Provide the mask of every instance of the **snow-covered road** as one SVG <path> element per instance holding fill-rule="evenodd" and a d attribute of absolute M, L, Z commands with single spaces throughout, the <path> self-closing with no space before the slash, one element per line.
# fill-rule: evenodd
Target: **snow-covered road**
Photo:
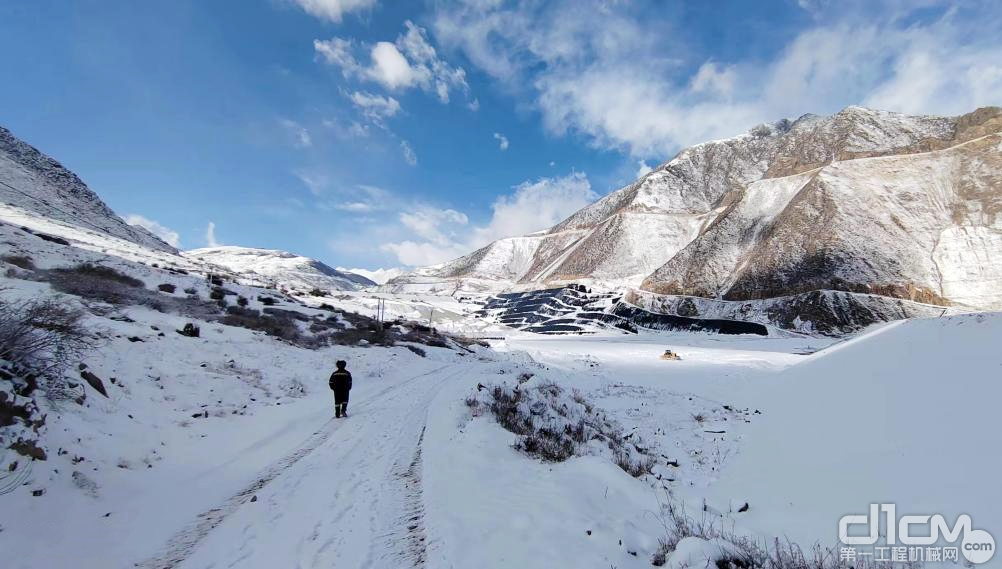
<path fill-rule="evenodd" d="M 330 420 L 303 445 L 264 471 L 258 479 L 222 504 L 209 508 L 187 528 L 174 537 L 162 553 L 138 565 L 145 568 L 292 567 L 395 567 L 420 565 L 424 558 L 421 515 L 420 476 L 420 446 L 429 404 L 442 385 L 462 373 L 464 366 L 445 365 L 395 383 L 349 405 L 350 416 L 345 420 Z"/>

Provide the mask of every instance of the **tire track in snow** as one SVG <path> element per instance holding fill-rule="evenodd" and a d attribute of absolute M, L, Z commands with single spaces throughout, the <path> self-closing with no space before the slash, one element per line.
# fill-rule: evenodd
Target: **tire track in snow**
<path fill-rule="evenodd" d="M 176 534 L 170 539 L 162 552 L 134 565 L 137 569 L 172 569 L 184 562 L 209 533 L 265 486 L 328 440 L 338 430 L 336 421 L 331 418 L 294 451 L 266 468 L 255 480 L 218 506 L 208 509 L 197 516 L 196 521 Z M 356 410 L 366 408 L 371 402 L 380 400 L 385 394 L 402 388 L 421 379 L 440 372 L 451 366 L 445 365 L 412 377 L 390 386 L 368 397 L 356 406 Z"/>
<path fill-rule="evenodd" d="M 427 557 L 426 535 L 424 523 L 424 509 L 422 483 L 422 448 L 426 426 L 423 424 L 412 460 L 403 470 L 395 474 L 402 486 L 404 509 L 397 523 L 397 530 L 388 535 L 390 550 L 395 550 L 399 563 L 398 567 L 409 566 L 417 568 L 424 568 Z"/>

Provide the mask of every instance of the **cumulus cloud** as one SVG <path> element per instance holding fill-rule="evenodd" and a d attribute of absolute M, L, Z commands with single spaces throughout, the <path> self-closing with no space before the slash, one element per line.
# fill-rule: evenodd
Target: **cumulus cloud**
<path fill-rule="evenodd" d="M 492 217 L 486 226 L 475 228 L 472 235 L 471 250 L 501 238 L 527 234 L 551 227 L 577 211 L 595 201 L 598 197 L 592 190 L 586 175 L 582 173 L 574 173 L 564 177 L 542 178 L 533 182 L 525 182 L 515 187 L 512 194 L 499 196 L 492 205 Z"/>
<path fill-rule="evenodd" d="M 323 40 L 315 39 L 313 43 L 315 51 L 318 57 L 324 60 L 325 62 L 339 67 L 346 78 L 358 73 L 361 68 L 355 58 L 353 54 L 354 45 L 352 41 L 336 37 L 329 40 Z"/>
<path fill-rule="evenodd" d="M 307 13 L 317 18 L 335 23 L 340 23 L 345 14 L 359 11 L 371 8 L 376 4 L 376 0 L 292 0 Z"/>
<path fill-rule="evenodd" d="M 137 214 L 129 214 L 123 219 L 130 225 L 142 227 L 162 240 L 173 247 L 180 248 L 180 238 L 177 232 L 163 225 L 158 222 Z"/>
<path fill-rule="evenodd" d="M 336 37 L 328 40 L 314 40 L 314 49 L 318 59 L 339 68 L 345 78 L 376 82 L 391 91 L 401 91 L 411 88 L 417 88 L 434 95 L 443 103 L 449 103 L 451 91 L 469 92 L 465 71 L 460 67 L 451 65 L 440 57 L 430 41 L 425 29 L 408 20 L 404 23 L 405 29 L 394 42 L 380 41 L 368 47 L 368 64 L 361 64 L 354 53 L 367 49 L 365 45 L 358 45 L 354 40 Z"/>
<path fill-rule="evenodd" d="M 383 244 L 381 249 L 395 255 L 400 263 L 410 266 L 438 264 L 467 254 L 497 239 L 531 233 L 553 226 L 599 197 L 592 191 L 586 176 L 580 172 L 565 177 L 547 178 L 526 182 L 514 187 L 511 194 L 499 196 L 492 205 L 492 215 L 485 225 L 471 225 L 468 216 L 460 211 L 422 206 L 399 214 L 398 221 L 409 233 L 406 239 Z"/>
<path fill-rule="evenodd" d="M 451 209 L 438 209 L 426 208 L 417 211 L 401 213 L 399 217 L 401 224 L 409 229 L 418 236 L 433 243 L 441 245 L 448 244 L 454 237 L 454 231 L 443 229 L 458 226 L 462 226 L 468 224 L 468 219 L 466 215 Z"/>
<path fill-rule="evenodd" d="M 432 22 L 435 35 L 442 44 L 460 49 L 475 66 L 530 101 L 540 113 L 546 128 L 555 135 L 576 133 L 600 148 L 625 150 L 637 158 L 666 158 L 683 146 L 740 133 L 759 123 L 809 113 L 830 113 L 854 103 L 907 112 L 955 114 L 997 102 L 1002 88 L 1002 36 L 993 32 L 1002 26 L 1002 11 L 990 2 L 912 16 L 916 5 L 893 1 L 873 3 L 802 0 L 801 5 L 819 17 L 785 44 L 771 61 L 705 59 L 685 45 L 673 45 L 675 33 L 649 34 L 651 26 L 671 30 L 672 14 L 651 12 L 645 4 L 596 0 L 502 3 L 468 0 L 438 9 Z M 678 60 L 664 54 L 682 53 Z"/>
<path fill-rule="evenodd" d="M 493 134 L 493 138 L 499 142 L 499 146 L 500 150 L 504 151 L 508 149 L 509 145 L 509 141 L 507 137 L 500 133 L 496 132 Z"/>
<path fill-rule="evenodd" d="M 416 166 L 418 162 L 417 156 L 415 152 L 409 143 L 405 140 L 401 140 L 400 145 L 404 159 L 407 164 L 411 166 Z"/>
<path fill-rule="evenodd" d="M 221 245 L 216 238 L 215 233 L 215 222 L 209 221 L 207 225 L 205 236 L 205 240 L 208 247 L 218 247 Z"/>
<path fill-rule="evenodd" d="M 378 42 L 371 50 L 372 67 L 369 71 L 371 78 L 375 80 L 391 90 L 411 86 L 420 79 L 419 69 L 411 67 L 407 59 L 392 42 Z"/>
<path fill-rule="evenodd" d="M 696 73 L 691 79 L 689 88 L 692 93 L 705 93 L 714 95 L 729 96 L 733 93 L 737 79 L 737 73 L 734 67 L 725 67 L 711 61 L 701 65 Z"/>
<path fill-rule="evenodd" d="M 444 246 L 428 242 L 418 242 L 406 240 L 401 242 L 387 243 L 381 246 L 381 250 L 394 254 L 401 264 L 408 266 L 424 266 L 438 264 L 462 256 L 470 251 L 460 244 L 452 244 Z"/>

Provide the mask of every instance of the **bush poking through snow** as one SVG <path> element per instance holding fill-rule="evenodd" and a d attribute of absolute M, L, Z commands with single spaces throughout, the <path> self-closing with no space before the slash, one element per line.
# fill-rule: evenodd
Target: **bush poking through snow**
<path fill-rule="evenodd" d="M 177 290 L 175 284 L 165 283 L 158 285 L 158 290 L 162 292 L 172 294 Z"/>
<path fill-rule="evenodd" d="M 25 270 L 34 270 L 35 266 L 31 258 L 27 256 L 1 256 L 0 260 Z"/>
<path fill-rule="evenodd" d="M 575 390 L 569 394 L 555 383 L 545 382 L 530 385 L 527 380 L 514 388 L 503 385 L 486 386 L 476 394 L 468 396 L 465 403 L 476 417 L 488 410 L 502 428 L 519 436 L 514 448 L 545 461 L 560 462 L 577 455 L 592 454 L 605 454 L 630 475 L 640 477 L 650 473 L 655 463 L 655 459 L 639 449 L 635 443 L 625 438 L 621 428 L 599 411 Z"/>
<path fill-rule="evenodd" d="M 81 322 L 84 314 L 53 300 L 32 299 L 12 302 L 0 299 L 0 448 L 9 448 L 21 455 L 44 461 L 47 455 L 38 442 L 38 434 L 45 421 L 36 402 L 35 391 L 42 386 L 52 398 L 69 388 L 64 375 L 68 366 L 80 360 L 86 353 L 97 345 L 97 340 L 86 331 Z"/>
<path fill-rule="evenodd" d="M 662 506 L 662 520 L 665 530 L 665 534 L 651 560 L 653 566 L 692 567 L 715 567 L 719 569 L 887 569 L 902 568 L 913 569 L 923 566 L 920 562 L 894 563 L 860 557 L 851 563 L 840 558 L 838 546 L 824 547 L 819 544 L 806 551 L 797 544 L 775 538 L 770 542 L 757 540 L 722 530 L 705 514 L 699 519 L 689 516 L 683 508 L 670 501 Z"/>
<path fill-rule="evenodd" d="M 142 281 L 119 272 L 113 268 L 85 263 L 75 267 L 54 269 L 45 272 L 47 279 L 55 290 L 88 299 L 120 305 L 129 304 L 140 304 L 147 295 Z"/>
<path fill-rule="evenodd" d="M 70 365 L 82 359 L 86 352 L 95 347 L 97 342 L 82 325 L 83 312 L 52 299 L 33 299 L 11 302 L 0 299 L 0 357 L 29 374 L 45 378 L 53 382 L 61 381 L 63 371 Z"/>
<path fill-rule="evenodd" d="M 633 457 L 629 452 L 618 451 L 615 456 L 616 464 L 627 473 L 636 478 L 644 477 L 644 475 L 651 474 L 656 463 L 655 459 L 650 456 Z"/>

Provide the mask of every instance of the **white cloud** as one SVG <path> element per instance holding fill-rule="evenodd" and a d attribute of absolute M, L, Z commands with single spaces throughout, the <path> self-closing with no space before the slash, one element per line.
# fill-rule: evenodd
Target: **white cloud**
<path fill-rule="evenodd" d="M 375 209 L 372 204 L 364 202 L 342 202 L 334 205 L 334 208 L 343 211 L 362 213 L 367 213 L 372 211 Z"/>
<path fill-rule="evenodd" d="M 344 77 L 376 82 L 391 91 L 401 91 L 410 88 L 418 88 L 434 95 L 443 103 L 449 103 L 451 91 L 469 92 L 465 71 L 460 67 L 453 66 L 441 58 L 430 42 L 426 30 L 408 20 L 405 24 L 406 31 L 399 35 L 395 42 L 381 41 L 374 44 L 369 50 L 369 62 L 367 66 L 360 64 L 353 53 L 359 48 L 353 40 L 335 37 L 329 40 L 314 40 L 314 48 L 317 55 L 322 61 L 340 68 Z"/>
<path fill-rule="evenodd" d="M 303 126 L 297 122 L 290 119 L 284 118 L 279 120 L 280 125 L 288 131 L 292 137 L 293 145 L 297 147 L 304 148 L 312 146 L 312 139 L 308 130 Z"/>
<path fill-rule="evenodd" d="M 460 244 L 454 244 L 443 246 L 427 242 L 421 243 L 407 240 L 402 242 L 392 243 L 387 243 L 381 246 L 382 250 L 394 254 L 401 264 L 408 266 L 422 266 L 438 264 L 464 255 L 471 252 Z"/>
<path fill-rule="evenodd" d="M 673 34 L 649 34 L 651 27 L 671 28 L 672 15 L 655 13 L 640 4 L 599 0 L 507 3 L 469 0 L 437 10 L 432 25 L 439 42 L 462 50 L 472 63 L 513 91 L 531 99 L 551 134 L 580 134 L 597 147 L 625 150 L 637 158 L 667 158 L 682 146 L 741 133 L 758 123 L 810 113 L 830 113 L 854 103 L 907 112 L 953 115 L 998 102 L 1002 84 L 1002 36 L 992 32 L 1002 26 L 1002 13 L 989 3 L 948 10 L 938 19 L 908 17 L 917 5 L 902 3 L 839 3 L 829 9 L 829 1 L 802 0 L 803 8 L 825 14 L 790 40 L 772 61 L 702 59 L 683 45 L 673 45 Z M 664 56 L 680 52 L 684 60 Z M 957 13 L 967 14 L 962 24 Z"/>
<path fill-rule="evenodd" d="M 411 166 L 416 166 L 418 162 L 417 156 L 415 152 L 409 143 L 405 140 L 401 140 L 400 144 L 404 159 L 407 164 Z"/>
<path fill-rule="evenodd" d="M 318 196 L 324 193 L 330 183 L 329 177 L 321 173 L 314 173 L 296 169 L 293 173 L 313 195 Z"/>
<path fill-rule="evenodd" d="M 638 169 L 635 174 L 636 178 L 640 178 L 644 176 L 653 171 L 653 168 L 648 165 L 644 160 L 637 161 Z"/>
<path fill-rule="evenodd" d="M 369 213 L 393 211 L 403 207 L 403 202 L 395 195 L 381 188 L 368 185 L 358 185 L 351 188 L 332 188 L 333 195 L 331 199 L 323 200 L 316 203 L 316 207 L 323 210 L 336 210 L 357 213 Z"/>
<path fill-rule="evenodd" d="M 358 73 L 361 68 L 352 53 L 354 46 L 353 41 L 335 37 L 329 40 L 314 39 L 314 47 L 316 54 L 320 57 L 327 63 L 340 67 L 343 73 L 346 78 Z"/>
<path fill-rule="evenodd" d="M 149 219 L 137 214 L 128 214 L 124 219 L 128 224 L 141 227 L 155 235 L 168 244 L 175 248 L 180 248 L 180 238 L 177 232 L 153 220 Z"/>
<path fill-rule="evenodd" d="M 474 229 L 470 251 L 500 238 L 527 234 L 551 227 L 577 211 L 595 201 L 598 197 L 592 190 L 587 177 L 582 173 L 574 173 L 564 177 L 542 178 L 534 182 L 525 182 L 515 187 L 512 194 L 498 197 L 492 206 L 492 218 L 486 226 Z"/>
<path fill-rule="evenodd" d="M 401 109 L 399 102 L 392 97 L 386 97 L 366 92 L 362 92 L 356 91 L 349 95 L 350 100 L 362 113 L 365 116 L 377 124 L 381 124 L 383 119 L 396 115 Z"/>
<path fill-rule="evenodd" d="M 436 264 L 461 256 L 469 252 L 468 246 L 457 235 L 469 223 L 466 215 L 455 210 L 434 208 L 429 206 L 418 206 L 406 211 L 400 212 L 398 216 L 399 223 L 410 232 L 412 238 L 397 242 L 384 243 L 380 248 L 395 255 L 401 264 L 412 266 L 418 266 Z"/>
<path fill-rule="evenodd" d="M 403 87 L 409 87 L 419 80 L 419 69 L 411 67 L 408 61 L 392 42 L 378 42 L 371 50 L 372 67 L 369 71 L 370 77 L 391 90 Z"/>
<path fill-rule="evenodd" d="M 365 138 L 370 135 L 370 126 L 367 124 L 363 124 L 353 120 L 346 123 L 335 119 L 324 119 L 321 123 L 323 126 L 331 131 L 337 136 L 344 139 L 356 139 Z"/>
<path fill-rule="evenodd" d="M 725 67 L 711 61 L 700 66 L 697 72 L 690 82 L 690 91 L 693 93 L 704 93 L 729 97 L 733 92 L 737 78 L 737 71 L 732 67 Z"/>
<path fill-rule="evenodd" d="M 465 225 L 469 222 L 466 215 L 451 209 L 437 209 L 428 208 L 417 211 L 401 213 L 399 217 L 401 223 L 420 237 L 437 244 L 446 244 L 450 242 L 453 236 L 452 232 L 444 233 L 442 227 L 457 225 Z"/>
<path fill-rule="evenodd" d="M 209 221 L 207 225 L 205 236 L 207 247 L 218 247 L 221 245 L 217 240 L 215 234 L 215 222 Z"/>
<path fill-rule="evenodd" d="M 480 104 L 479 99 L 475 98 L 473 100 L 468 103 L 467 104 L 467 108 L 473 112 L 477 112 L 480 108 Z"/>
<path fill-rule="evenodd" d="M 412 266 L 436 264 L 465 255 L 497 239 L 532 233 L 553 226 L 599 197 L 592 191 L 586 176 L 580 172 L 565 177 L 540 179 L 515 186 L 511 194 L 499 196 L 492 205 L 492 216 L 486 224 L 481 226 L 470 225 L 467 215 L 455 210 L 421 206 L 399 213 L 399 224 L 409 232 L 406 238 L 381 245 L 382 250 L 393 253 L 401 264 Z"/>
<path fill-rule="evenodd" d="M 496 132 L 492 135 L 494 139 L 499 141 L 499 146 L 500 150 L 504 151 L 508 149 L 509 145 L 509 141 L 507 137 L 500 133 Z"/>
<path fill-rule="evenodd" d="M 320 19 L 336 23 L 340 23 L 342 21 L 344 14 L 359 11 L 373 7 L 376 3 L 376 0 L 292 0 L 306 12 L 311 15 Z"/>

